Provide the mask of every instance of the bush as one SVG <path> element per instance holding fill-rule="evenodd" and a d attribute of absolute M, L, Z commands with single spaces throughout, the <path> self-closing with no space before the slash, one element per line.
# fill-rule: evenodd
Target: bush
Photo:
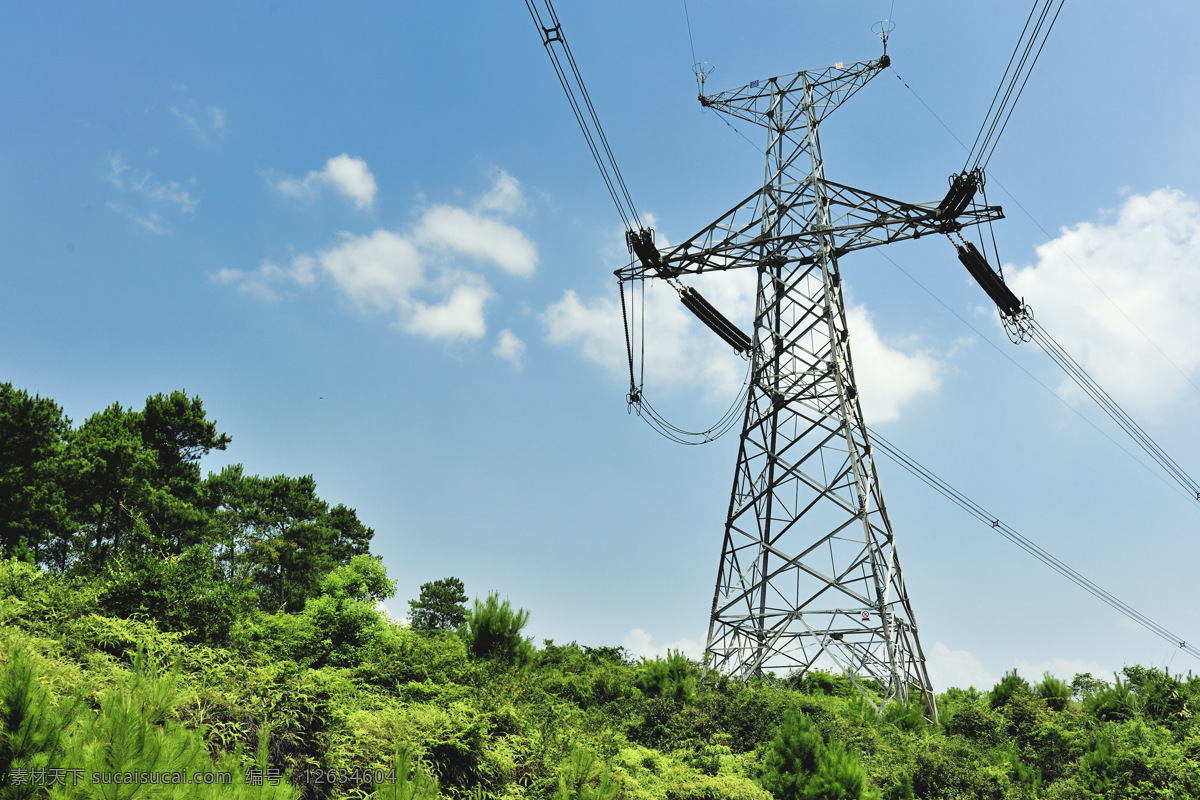
<path fill-rule="evenodd" d="M 24 650 L 18 650 L 0 676 L 0 772 L 6 784 L 10 778 L 10 770 L 43 770 L 49 767 L 65 766 L 63 759 L 65 744 L 62 735 L 78 711 L 78 704 L 68 704 L 60 710 L 52 705 L 49 693 L 37 682 L 31 659 Z M 30 784 L 8 786 L 3 796 L 16 799 L 31 797 L 38 793 L 39 787 Z"/>
<path fill-rule="evenodd" d="M 1006 705 L 1015 693 L 1019 691 L 1031 693 L 1030 687 L 1027 681 L 1019 676 L 1015 668 L 1000 680 L 991 691 L 990 696 L 991 708 L 998 709 Z"/>
<path fill-rule="evenodd" d="M 1036 695 L 1046 701 L 1048 707 L 1052 710 L 1058 712 L 1065 710 L 1072 696 L 1072 689 L 1063 681 L 1046 672 L 1042 680 L 1036 687 Z"/>
<path fill-rule="evenodd" d="M 832 741 L 826 745 L 819 730 L 809 717 L 792 708 L 785 714 L 783 722 L 769 746 L 763 760 L 763 772 L 759 783 L 779 800 L 854 800 L 878 796 L 867 788 L 866 774 L 856 758 L 846 750 L 842 742 Z"/>
<path fill-rule="evenodd" d="M 527 663 L 535 652 L 530 640 L 519 635 L 529 619 L 529 612 L 523 609 L 512 610 L 509 599 L 500 602 L 498 592 L 491 592 L 483 604 L 477 598 L 460 631 L 469 653 L 475 658 L 490 659 L 506 663 L 521 664 Z"/>
<path fill-rule="evenodd" d="M 177 555 L 162 557 L 146 553 L 122 554 L 111 560 L 106 568 L 99 599 L 100 608 L 109 615 L 123 618 L 142 617 L 155 621 L 162 630 L 182 633 L 186 641 L 221 645 L 227 643 L 236 620 L 246 605 L 246 600 L 222 575 L 211 549 L 205 546 L 194 546 Z"/>
<path fill-rule="evenodd" d="M 666 659 L 643 660 L 636 674 L 635 685 L 646 697 L 661 697 L 680 702 L 688 702 L 696 696 L 697 679 L 691 664 L 680 651 L 668 651 Z"/>

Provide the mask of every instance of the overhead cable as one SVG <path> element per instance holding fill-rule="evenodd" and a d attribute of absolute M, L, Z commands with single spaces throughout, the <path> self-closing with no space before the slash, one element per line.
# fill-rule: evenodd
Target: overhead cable
<path fill-rule="evenodd" d="M 869 439 L 887 456 L 947 499 L 1015 544 L 1026 552 L 1104 603 L 1160 638 L 1195 658 L 1200 659 L 1200 649 L 1110 593 L 996 517 L 923 466 L 873 430 L 868 430 Z"/>
<path fill-rule="evenodd" d="M 1035 0 L 1034 4 L 970 152 L 963 171 L 986 167 L 1021 95 L 1061 10 L 1065 0 L 1057 0 L 1057 9 L 1054 0 Z"/>
<path fill-rule="evenodd" d="M 541 0 L 545 7 L 545 15 L 539 12 L 535 0 L 525 0 L 527 8 L 539 30 L 543 43 L 608 190 L 626 229 L 642 228 L 640 219 L 616 162 L 559 22 L 551 0 Z M 563 55 L 568 68 L 563 68 Z"/>
<path fill-rule="evenodd" d="M 1166 474 L 1183 488 L 1190 497 L 1200 502 L 1200 485 L 1140 426 L 1120 406 L 1091 376 L 1084 368 L 1059 345 L 1039 323 L 1030 319 L 1030 331 L 1033 339 L 1070 378 L 1161 467 Z"/>

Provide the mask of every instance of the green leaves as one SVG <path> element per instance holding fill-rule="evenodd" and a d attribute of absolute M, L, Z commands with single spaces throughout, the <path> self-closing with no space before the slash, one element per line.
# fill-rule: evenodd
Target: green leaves
<path fill-rule="evenodd" d="M 512 610 L 508 599 L 500 602 L 498 592 L 490 592 L 485 602 L 481 602 L 476 598 L 472 609 L 460 630 L 469 653 L 476 658 L 489 659 L 511 664 L 524 664 L 532 657 L 534 650 L 531 641 L 519 635 L 529 619 L 529 612 L 523 609 Z"/>
<path fill-rule="evenodd" d="M 78 705 L 68 702 L 60 709 L 54 707 L 50 695 L 36 680 L 31 658 L 24 650 L 18 650 L 0 675 L 0 775 L 8 781 L 12 770 L 41 770 L 64 765 L 65 743 L 63 735 L 78 711 Z M 38 787 L 26 784 L 8 786 L 3 794 L 7 799 L 33 797 Z"/>
<path fill-rule="evenodd" d="M 60 483 L 56 480 L 69 421 L 58 406 L 48 398 L 32 397 L 23 390 L 15 390 L 10 383 L 0 383 L 0 553 L 6 558 L 13 556 L 22 545 L 32 552 L 46 547 L 54 531 L 61 529 L 65 515 L 65 498 Z"/>
<path fill-rule="evenodd" d="M 415 630 L 455 630 L 466 621 L 467 611 L 464 604 L 468 600 L 462 581 L 454 577 L 449 577 L 421 585 L 419 600 L 410 600 L 410 623 Z"/>
<path fill-rule="evenodd" d="M 635 682 L 638 689 L 647 697 L 662 697 L 681 703 L 691 701 L 696 694 L 698 682 L 694 667 L 681 652 L 668 650 L 667 657 L 650 660 L 644 659 L 638 668 Z"/>
<path fill-rule="evenodd" d="M 795 709 L 789 709 L 763 757 L 763 772 L 759 782 L 779 800 L 857 800 L 878 795 L 867 789 L 866 774 L 854 756 L 848 752 L 840 741 L 832 740 L 826 744 L 820 731 L 810 718 Z"/>

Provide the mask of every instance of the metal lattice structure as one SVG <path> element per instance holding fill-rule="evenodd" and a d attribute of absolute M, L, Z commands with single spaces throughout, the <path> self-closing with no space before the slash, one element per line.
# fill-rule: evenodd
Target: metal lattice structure
<path fill-rule="evenodd" d="M 736 676 L 830 668 L 845 672 L 876 706 L 919 693 L 931 718 L 936 718 L 936 706 L 857 394 L 838 259 L 851 251 L 963 228 L 1002 217 L 999 207 L 967 206 L 975 192 L 952 192 L 939 204 L 909 204 L 826 180 L 818 132 L 820 124 L 890 62 L 885 54 L 880 59 L 774 78 L 701 99 L 707 108 L 762 127 L 768 136 L 764 185 L 695 236 L 617 273 L 623 280 L 684 275 L 752 266 L 758 276 L 750 384 L 707 639 L 708 667 Z"/>

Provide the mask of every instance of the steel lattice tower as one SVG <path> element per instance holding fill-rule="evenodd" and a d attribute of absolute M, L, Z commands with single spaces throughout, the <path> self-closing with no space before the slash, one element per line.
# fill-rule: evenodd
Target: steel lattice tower
<path fill-rule="evenodd" d="M 952 193 L 940 204 L 908 204 L 826 180 L 818 133 L 820 124 L 889 63 L 886 54 L 881 59 L 773 78 L 700 100 L 705 106 L 766 129 L 766 172 L 763 187 L 686 242 L 619 273 L 623 279 L 676 276 L 753 266 L 758 276 L 749 393 L 707 637 L 708 667 L 743 677 L 768 671 L 803 672 L 821 665 L 843 670 L 875 704 L 920 694 L 932 719 L 937 710 L 856 390 L 838 259 L 847 252 L 935 233 L 948 233 L 1002 215 L 998 208 L 968 206 L 975 191 Z"/>

